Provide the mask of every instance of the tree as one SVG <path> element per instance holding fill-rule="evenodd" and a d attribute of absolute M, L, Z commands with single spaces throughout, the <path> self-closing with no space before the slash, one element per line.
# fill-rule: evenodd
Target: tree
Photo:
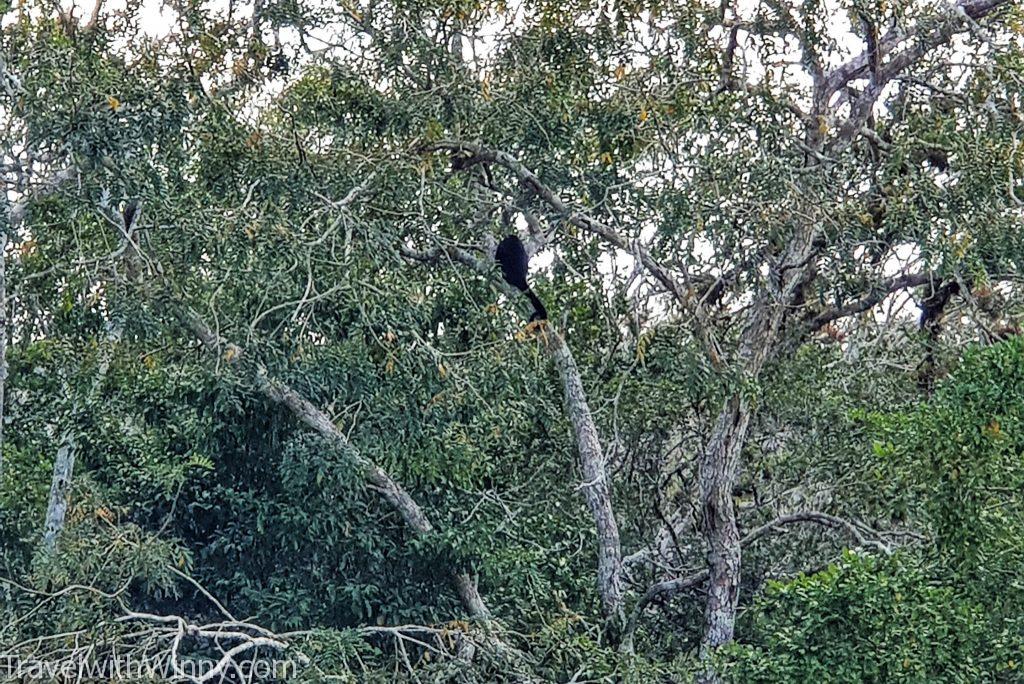
<path fill-rule="evenodd" d="M 864 445 L 860 415 L 922 400 L 935 390 L 963 340 L 992 341 L 1014 326 L 1020 263 L 1019 8 L 1008 0 L 964 0 L 950 7 L 789 4 L 564 6 L 545 3 L 343 3 L 335 9 L 297 3 L 165 7 L 172 20 L 154 36 L 133 44 L 142 14 L 96 4 L 86 17 L 29 2 L 8 13 L 3 28 L 3 175 L 10 205 L 3 279 L 14 316 L 0 328 L 0 403 L 15 429 L 5 431 L 3 485 L 39 480 L 64 433 L 78 455 L 78 499 L 104 502 L 78 515 L 132 526 L 177 571 L 194 571 L 226 603 L 276 629 L 311 624 L 339 629 L 468 618 L 529 629 L 576 614 L 609 652 L 700 647 L 702 677 L 715 680 L 715 651 L 734 640 L 740 598 L 771 576 L 789 577 L 840 557 L 844 546 L 887 552 L 917 537 L 924 522 L 844 466 Z M 495 239 L 516 230 L 549 262 L 533 273 L 552 320 L 523 329 L 518 292 L 502 285 L 490 259 Z M 10 519 L 22 531 L 43 498 L 11 494 Z M 27 573 L 32 545 L 5 540 L 5 567 Z M 688 626 L 695 608 L 672 600 L 699 591 L 700 630 Z M 74 554 L 38 565 L 40 582 L 50 567 L 76 568 Z M 192 584 L 184 609 L 211 610 Z M 510 637 L 490 632 L 506 656 Z M 137 202 L 142 218 L 122 219 Z M 911 299 L 921 314 L 898 310 Z"/>

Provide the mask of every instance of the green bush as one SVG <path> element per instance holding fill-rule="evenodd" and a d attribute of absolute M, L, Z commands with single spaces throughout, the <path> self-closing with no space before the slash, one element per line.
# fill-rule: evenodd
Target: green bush
<path fill-rule="evenodd" d="M 1012 681 L 1019 670 L 1021 658 L 1012 654 L 1020 639 L 990 631 L 984 608 L 962 595 L 958 588 L 933 582 L 923 561 L 909 553 L 880 558 L 847 552 L 840 561 L 823 571 L 788 582 L 771 583 L 744 618 L 740 631 L 745 641 L 728 650 L 726 671 L 735 682 L 922 682 L 957 682 Z"/>

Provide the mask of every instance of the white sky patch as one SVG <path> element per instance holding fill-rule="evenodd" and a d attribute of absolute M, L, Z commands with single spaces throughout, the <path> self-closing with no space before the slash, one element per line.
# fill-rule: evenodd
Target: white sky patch
<path fill-rule="evenodd" d="M 138 17 L 140 30 L 152 38 L 160 38 L 165 36 L 170 28 L 177 20 L 177 14 L 167 6 L 163 0 L 143 0 Z M 112 8 L 120 4 L 120 10 L 124 11 L 125 3 L 121 0 L 116 0 L 110 4 Z"/>

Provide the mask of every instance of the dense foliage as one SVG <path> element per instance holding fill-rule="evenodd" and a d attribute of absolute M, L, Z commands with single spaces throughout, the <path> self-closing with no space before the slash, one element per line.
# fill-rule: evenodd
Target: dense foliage
<path fill-rule="evenodd" d="M 872 458 L 880 486 L 892 485 L 892 509 L 915 520 L 930 533 L 929 541 L 883 558 L 847 552 L 840 561 L 819 572 L 784 582 L 770 582 L 748 614 L 750 640 L 734 650 L 738 681 L 786 681 L 963 682 L 1019 680 L 1024 648 L 1019 570 L 1022 554 L 1020 478 L 1024 474 L 1023 447 L 1017 421 L 1024 406 L 1024 346 L 1019 338 L 987 349 L 969 349 L 963 363 L 929 401 L 909 406 L 900 413 L 859 413 L 874 436 Z"/>
<path fill-rule="evenodd" d="M 0 678 L 6 656 L 59 662 L 124 656 L 222 659 L 237 644 L 243 656 L 291 658 L 295 681 L 531 681 L 942 682 L 1021 681 L 1024 667 L 1024 362 L 1019 275 L 1024 264 L 1021 9 L 1013 2 L 962 1 L 959 13 L 926 3 L 680 3 L 420 2 L 99 3 L 94 8 L 0 2 L 0 235 L 3 239 L 0 514 Z M 526 302 L 503 284 L 491 260 L 497 238 L 518 231 L 536 253 L 530 278 L 552 319 L 525 327 Z"/>

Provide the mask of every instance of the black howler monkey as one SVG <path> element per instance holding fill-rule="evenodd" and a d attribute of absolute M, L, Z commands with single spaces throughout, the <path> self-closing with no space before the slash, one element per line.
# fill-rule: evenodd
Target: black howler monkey
<path fill-rule="evenodd" d="M 522 242 L 515 234 L 506 236 L 498 245 L 495 256 L 496 261 L 500 264 L 504 279 L 510 284 L 525 293 L 535 308 L 529 321 L 546 320 L 548 316 L 546 309 L 541 301 L 530 288 L 527 279 L 529 258 Z"/>
<path fill-rule="evenodd" d="M 139 207 L 138 203 L 134 201 L 129 201 L 125 206 L 122 212 L 122 214 L 124 229 L 129 232 L 133 229 Z"/>

